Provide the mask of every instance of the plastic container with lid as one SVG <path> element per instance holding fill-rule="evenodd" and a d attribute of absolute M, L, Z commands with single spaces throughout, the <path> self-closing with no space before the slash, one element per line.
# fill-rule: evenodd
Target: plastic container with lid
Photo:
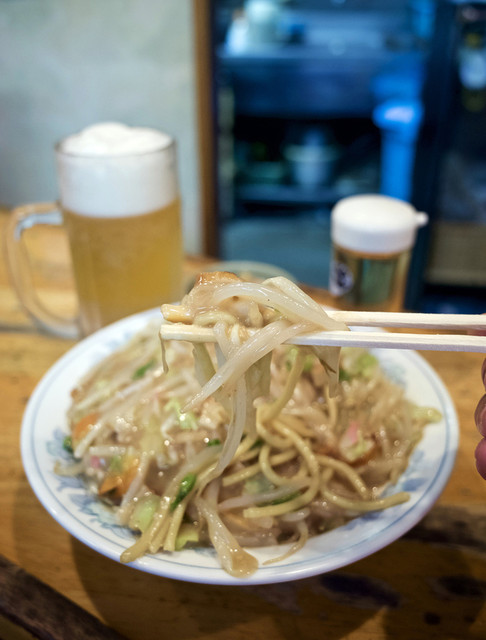
<path fill-rule="evenodd" d="M 348 309 L 398 311 L 402 309 L 411 251 L 415 243 L 417 229 L 427 224 L 428 217 L 425 213 L 417 212 L 412 205 L 404 201 L 381 195 L 359 195 L 342 199 L 334 207 L 331 214 L 331 226 L 332 252 L 329 289 L 334 298 L 336 306 Z"/>

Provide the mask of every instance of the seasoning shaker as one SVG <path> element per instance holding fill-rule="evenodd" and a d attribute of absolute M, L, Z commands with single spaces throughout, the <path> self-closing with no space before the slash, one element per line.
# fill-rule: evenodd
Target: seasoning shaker
<path fill-rule="evenodd" d="M 427 224 L 429 218 L 425 213 L 417 212 L 413 206 L 407 202 L 383 195 L 366 194 L 343 198 L 333 208 L 331 215 L 331 230 L 332 250 L 329 289 L 336 307 L 351 310 L 368 310 L 401 311 L 403 307 L 411 251 L 415 243 L 417 229 Z"/>

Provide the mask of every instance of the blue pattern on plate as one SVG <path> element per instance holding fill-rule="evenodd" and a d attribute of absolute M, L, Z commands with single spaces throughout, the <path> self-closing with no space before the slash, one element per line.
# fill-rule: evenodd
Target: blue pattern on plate
<path fill-rule="evenodd" d="M 47 450 L 50 456 L 56 459 L 61 460 L 66 463 L 72 462 L 72 457 L 70 453 L 66 451 L 63 445 L 64 439 L 67 435 L 60 427 L 56 427 L 53 433 L 54 439 L 47 443 Z"/>
<path fill-rule="evenodd" d="M 94 495 L 87 493 L 71 493 L 68 497 L 75 508 L 83 514 L 89 516 L 91 521 L 100 524 L 103 529 L 108 529 L 118 537 L 127 540 L 134 541 L 134 534 L 126 527 L 117 524 L 114 514 L 108 506 L 99 501 Z"/>

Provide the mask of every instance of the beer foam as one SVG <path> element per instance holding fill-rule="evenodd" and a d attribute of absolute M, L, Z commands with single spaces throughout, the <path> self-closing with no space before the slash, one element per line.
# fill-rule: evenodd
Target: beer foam
<path fill-rule="evenodd" d="M 129 127 L 123 124 L 107 122 L 91 126 L 67 138 L 59 145 L 57 155 L 60 195 L 62 206 L 81 215 L 107 217 L 138 215 L 162 208 L 172 202 L 178 195 L 178 187 L 174 145 L 170 136 L 158 130 L 141 127 Z"/>
<path fill-rule="evenodd" d="M 167 146 L 171 140 L 167 134 L 154 129 L 139 127 L 130 127 L 123 124 L 112 122 L 107 122 L 90 126 L 78 133 L 70 136 L 61 143 L 61 150 L 65 153 L 86 156 L 112 156 L 136 154 L 150 152 Z"/>

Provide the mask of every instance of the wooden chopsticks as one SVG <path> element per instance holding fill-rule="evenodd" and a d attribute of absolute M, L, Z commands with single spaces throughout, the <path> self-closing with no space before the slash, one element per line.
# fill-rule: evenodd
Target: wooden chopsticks
<path fill-rule="evenodd" d="M 300 335 L 289 340 L 287 344 L 329 346 L 352 346 L 356 347 L 455 351 L 486 352 L 486 315 L 460 314 L 435 314 L 326 310 L 329 317 L 343 322 L 352 327 L 363 327 L 365 330 L 339 331 L 319 331 Z M 160 337 L 165 340 L 186 340 L 192 342 L 214 342 L 216 338 L 211 328 L 176 323 L 178 324 L 161 324 Z M 427 330 L 432 329 L 455 333 L 395 333 L 387 331 L 376 331 L 377 327 L 386 328 L 409 328 Z M 476 333 L 483 332 L 485 335 L 470 335 Z"/>

